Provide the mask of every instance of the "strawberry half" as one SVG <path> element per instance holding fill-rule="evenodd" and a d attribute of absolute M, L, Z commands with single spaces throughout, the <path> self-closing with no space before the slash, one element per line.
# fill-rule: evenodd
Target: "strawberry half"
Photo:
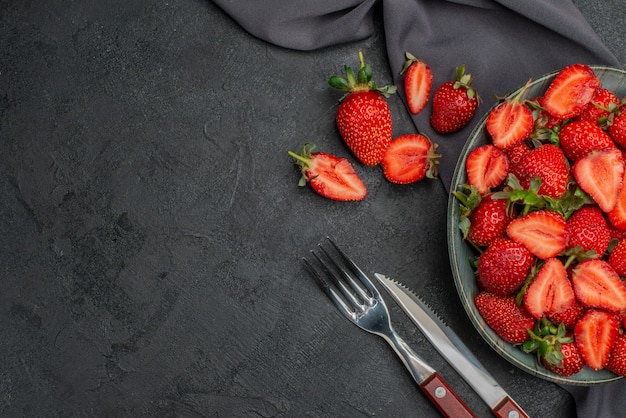
<path fill-rule="evenodd" d="M 586 364 L 593 370 L 599 370 L 607 366 L 612 348 L 617 338 L 619 330 L 619 321 L 616 315 L 601 310 L 591 309 L 579 321 L 576 326 L 574 332 L 576 344 Z"/>
<path fill-rule="evenodd" d="M 524 293 L 523 300 L 524 307 L 531 315 L 537 319 L 557 313 L 561 312 L 574 306 L 576 302 L 574 291 L 568 277 L 567 272 L 561 261 L 556 258 L 552 258 L 547 260 L 534 277 Z"/>
<path fill-rule="evenodd" d="M 582 64 L 573 64 L 562 69 L 556 76 L 547 89 L 543 97 L 542 103 L 547 112 L 556 117 L 562 119 L 572 118 L 580 114 L 587 104 L 591 102 L 597 90 L 600 86 L 600 81 L 589 66 Z"/>
<path fill-rule="evenodd" d="M 417 114 L 422 111 L 428 102 L 432 85 L 432 71 L 428 65 L 423 61 L 418 59 L 410 53 L 406 51 L 405 55 L 406 59 L 401 74 L 405 74 L 404 82 L 405 92 L 410 113 Z"/>
<path fill-rule="evenodd" d="M 466 170 L 469 184 L 476 187 L 480 194 L 485 194 L 491 189 L 501 184 L 506 177 L 509 171 L 509 161 L 507 156 L 503 151 L 491 144 L 487 144 L 471 150 L 466 160 Z"/>
<path fill-rule="evenodd" d="M 474 115 L 479 103 L 479 97 L 474 88 L 470 86 L 473 78 L 470 74 L 466 74 L 464 66 L 461 66 L 456 69 L 455 76 L 455 80 L 448 81 L 439 86 L 434 92 L 432 102 L 432 114 L 430 120 L 430 124 L 435 131 L 440 134 L 445 134 L 455 132 L 467 125 Z"/>
<path fill-rule="evenodd" d="M 582 121 L 573 121 L 564 125 L 558 134 L 560 146 L 565 156 L 571 161 L 575 161 L 588 154 L 592 151 L 615 146 L 614 142 L 609 135 L 596 124 L 588 121 L 580 120 Z"/>
<path fill-rule="evenodd" d="M 613 248 L 610 253 L 608 258 L 608 262 L 618 275 L 626 278 L 626 238 L 619 241 Z"/>
<path fill-rule="evenodd" d="M 580 262 L 572 271 L 572 275 L 571 279 L 577 299 L 586 307 L 602 309 L 615 312 L 626 311 L 626 288 L 615 271 L 610 264 L 603 260 L 599 259 L 590 259 Z"/>
<path fill-rule="evenodd" d="M 569 173 L 567 161 L 562 151 L 558 146 L 549 143 L 540 146 L 532 150 L 523 156 L 518 163 L 511 169 L 511 173 L 515 175 L 524 189 L 529 189 L 532 178 L 536 176 L 542 181 L 537 194 L 548 196 L 557 199 L 561 198 L 567 189 L 569 178 Z"/>
<path fill-rule="evenodd" d="M 392 141 L 386 152 L 381 164 L 386 179 L 394 183 L 403 184 L 413 183 L 426 177 L 431 178 L 436 178 L 438 169 L 438 159 L 440 155 L 436 153 L 437 144 L 432 143 L 426 136 L 419 134 L 406 134 L 398 137 Z"/>
<path fill-rule="evenodd" d="M 567 225 L 563 216 L 556 212 L 545 210 L 538 210 L 540 211 L 531 212 L 512 221 L 507 228 L 507 234 L 513 240 L 525 246 L 532 254 L 541 259 L 547 259 L 555 257 L 559 254 L 566 248 L 567 238 Z"/>
<path fill-rule="evenodd" d="M 621 151 L 616 148 L 605 148 L 605 149 L 594 151 L 576 161 L 572 168 L 572 174 L 582 190 L 589 194 L 598 205 L 605 212 L 610 212 L 616 206 L 620 192 L 622 188 L 624 173 L 624 162 Z"/>
<path fill-rule="evenodd" d="M 500 296 L 484 291 L 480 291 L 475 298 L 475 304 L 478 311 L 489 327 L 502 339 L 512 344 L 518 344 L 522 343 L 530 338 L 528 330 L 534 327 L 535 320 L 524 308 L 517 305 L 514 296 Z"/>
<path fill-rule="evenodd" d="M 525 281 L 533 265 L 534 261 L 532 255 L 524 246 L 513 241 L 507 238 L 496 238 L 479 257 L 477 268 L 477 283 L 480 288 L 494 294 L 502 296 L 509 296 L 518 290 Z"/>
<path fill-rule="evenodd" d="M 355 171 L 353 167 L 348 160 L 344 158 L 340 158 L 330 154 L 319 152 L 313 153 L 314 145 L 307 144 L 302 148 L 301 155 L 288 150 L 288 154 L 296 159 L 296 164 L 300 167 L 302 174 L 299 185 L 304 186 L 308 182 L 317 193 L 329 199 L 341 201 L 355 201 L 364 199 L 367 194 L 366 187 Z"/>
<path fill-rule="evenodd" d="M 522 99 L 530 83 L 530 81 L 517 95 L 512 98 L 507 98 L 489 112 L 486 122 L 486 129 L 491 136 L 493 145 L 501 149 L 506 149 L 522 142 L 529 136 L 533 129 L 534 125 L 533 115 L 531 110 Z"/>

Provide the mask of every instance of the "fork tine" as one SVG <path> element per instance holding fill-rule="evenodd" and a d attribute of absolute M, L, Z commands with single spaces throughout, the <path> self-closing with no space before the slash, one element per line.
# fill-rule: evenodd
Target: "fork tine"
<path fill-rule="evenodd" d="M 321 265 L 328 277 L 330 277 L 333 283 L 341 292 L 345 300 L 352 305 L 351 311 L 355 311 L 360 308 L 361 302 L 348 287 L 348 285 L 354 289 L 354 284 L 346 284 L 346 282 L 340 279 L 339 272 L 345 274 L 330 255 L 329 255 L 321 245 L 319 245 L 320 250 L 324 255 L 324 257 L 320 257 L 319 255 L 312 251 L 311 252 Z M 347 281 L 353 280 L 347 275 L 345 277 Z M 358 296 L 362 297 L 363 290 L 361 289 Z"/>
<path fill-rule="evenodd" d="M 361 283 L 365 286 L 370 293 L 372 297 L 378 297 L 379 293 L 377 289 L 369 278 L 356 263 L 343 252 L 337 245 L 333 240 L 328 237 L 326 238 L 332 245 L 345 263 L 349 266 L 352 271 L 357 277 Z M 346 271 L 339 266 L 345 276 L 348 277 L 352 285 L 356 285 L 354 281 Z M 363 294 L 362 287 L 357 285 L 356 290 Z M 369 299 L 370 295 L 362 295 L 362 296 Z"/>
<path fill-rule="evenodd" d="M 323 275 L 321 275 L 317 269 L 305 258 L 302 258 L 303 262 L 318 284 L 326 294 L 336 305 L 344 315 L 351 316 L 354 312 L 353 307 L 348 305 L 343 297 L 339 295 L 335 289 L 330 284 Z M 327 266 L 320 261 L 321 264 L 325 270 L 328 270 Z M 312 251 L 310 252 L 319 260 L 321 259 Z"/>

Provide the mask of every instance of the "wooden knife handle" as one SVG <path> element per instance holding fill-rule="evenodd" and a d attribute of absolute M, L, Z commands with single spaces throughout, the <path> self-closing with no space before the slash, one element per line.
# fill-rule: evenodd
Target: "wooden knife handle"
<path fill-rule="evenodd" d="M 511 398 L 507 396 L 500 403 L 494 407 L 492 411 L 494 415 L 499 418 L 528 418 L 528 415 L 522 410 L 520 406 L 515 403 Z"/>
<path fill-rule="evenodd" d="M 436 371 L 419 385 L 422 390 L 445 417 L 454 418 L 477 417 L 469 408 L 456 394 Z"/>

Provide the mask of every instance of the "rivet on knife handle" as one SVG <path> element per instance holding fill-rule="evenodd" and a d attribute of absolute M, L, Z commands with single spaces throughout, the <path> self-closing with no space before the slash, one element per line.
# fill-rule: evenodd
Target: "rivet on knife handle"
<path fill-rule="evenodd" d="M 528 415 L 509 397 L 505 397 L 500 404 L 493 408 L 492 412 L 496 417 L 501 418 L 528 418 Z"/>
<path fill-rule="evenodd" d="M 438 373 L 433 373 L 431 376 L 420 384 L 422 390 L 445 417 L 455 418 L 468 417 L 477 417 L 469 409 L 466 405 L 456 394 L 441 377 Z"/>

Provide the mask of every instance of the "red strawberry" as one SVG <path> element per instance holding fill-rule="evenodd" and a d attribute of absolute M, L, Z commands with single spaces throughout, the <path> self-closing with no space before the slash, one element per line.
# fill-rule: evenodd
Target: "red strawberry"
<path fill-rule="evenodd" d="M 576 302 L 574 291 L 568 278 L 566 270 L 561 261 L 555 258 L 549 258 L 539 270 L 525 291 L 523 298 L 523 304 L 526 309 L 531 315 L 537 319 L 541 319 L 542 317 L 561 312 L 574 306 Z"/>
<path fill-rule="evenodd" d="M 540 178 L 541 185 L 537 193 L 558 199 L 561 198 L 567 189 L 569 174 L 568 166 L 564 155 L 562 151 L 558 146 L 551 144 L 544 144 L 534 149 L 524 156 L 523 156 L 518 164 L 511 168 L 511 173 L 515 175 L 524 189 L 528 189 L 532 178 L 536 176 Z"/>
<path fill-rule="evenodd" d="M 406 61 L 400 74 L 405 74 L 404 82 L 405 92 L 410 113 L 417 114 L 423 110 L 428 101 L 432 85 L 432 72 L 429 66 L 423 61 L 418 59 L 408 52 L 405 53 Z"/>
<path fill-rule="evenodd" d="M 624 163 L 621 152 L 616 148 L 605 148 L 605 149 L 594 151 L 576 161 L 572 168 L 572 174 L 582 190 L 589 194 L 604 212 L 610 212 L 617 204 L 620 191 L 622 187 L 624 174 Z"/>
<path fill-rule="evenodd" d="M 617 144 L 619 144 L 622 148 L 626 148 L 626 112 L 622 109 L 620 112 L 614 116 L 608 127 L 609 134 Z"/>
<path fill-rule="evenodd" d="M 531 212 L 512 221 L 507 228 L 507 234 L 513 240 L 525 246 L 532 254 L 541 259 L 546 259 L 555 257 L 566 248 L 567 236 L 567 225 L 564 217 L 556 212 L 545 210 L 538 210 L 540 211 Z"/>
<path fill-rule="evenodd" d="M 436 153 L 437 144 L 432 143 L 426 136 L 419 134 L 406 134 L 398 137 L 392 141 L 386 152 L 381 164 L 386 178 L 393 183 L 406 184 L 418 181 L 425 177 L 432 178 L 436 178 L 437 172 L 438 158 L 441 156 Z"/>
<path fill-rule="evenodd" d="M 525 103 L 522 98 L 527 90 L 528 85 L 512 98 L 508 98 L 491 110 L 487 116 L 486 125 L 486 129 L 491 136 L 493 145 L 501 149 L 506 149 L 522 142 L 529 136 L 533 129 L 534 125 L 533 115 L 531 110 Z"/>
<path fill-rule="evenodd" d="M 599 259 L 589 259 L 579 263 L 572 271 L 571 279 L 577 299 L 586 307 L 602 309 L 615 312 L 626 311 L 626 288 L 613 268 L 606 261 Z"/>
<path fill-rule="evenodd" d="M 525 155 L 529 153 L 531 149 L 527 142 L 523 141 L 523 142 L 510 147 L 504 150 L 508 158 L 510 163 L 510 167 L 517 165 Z"/>
<path fill-rule="evenodd" d="M 558 134 L 561 148 L 566 157 L 571 161 L 575 161 L 593 151 L 609 147 L 615 147 L 615 144 L 609 135 L 596 124 L 588 121 L 573 121 L 564 125 Z"/>
<path fill-rule="evenodd" d="M 291 151 L 287 152 L 296 159 L 296 163 L 300 166 L 303 175 L 298 185 L 303 186 L 308 182 L 315 191 L 323 196 L 334 200 L 347 201 L 361 200 L 365 198 L 367 194 L 366 187 L 348 160 L 344 158 L 340 158 L 326 153 L 312 153 L 314 146 L 310 144 L 306 144 L 302 149 L 301 154 L 297 154 Z"/>
<path fill-rule="evenodd" d="M 341 136 L 354 155 L 365 165 L 372 166 L 379 164 L 383 157 L 392 138 L 392 118 L 386 98 L 396 90 L 395 86 L 385 86 L 380 88 L 371 80 L 372 74 L 371 66 L 364 64 L 363 54 L 359 51 L 360 65 L 356 80 L 352 68 L 345 66 L 346 78 L 339 76 L 333 76 L 329 79 L 329 83 L 332 87 L 349 92 L 342 99 L 336 114 L 336 123 Z"/>
<path fill-rule="evenodd" d="M 455 132 L 463 128 L 471 120 L 475 113 L 480 99 L 471 84 L 473 77 L 469 74 L 465 74 L 465 69 L 463 65 L 456 69 L 456 80 L 446 82 L 441 85 L 435 90 L 432 101 L 433 112 L 430 119 L 430 123 L 434 130 L 441 134 L 445 134 Z"/>
<path fill-rule="evenodd" d="M 549 319 L 556 324 L 560 324 L 562 323 L 565 328 L 569 330 L 572 330 L 579 319 L 583 316 L 587 309 L 577 301 L 572 307 L 560 312 L 556 312 L 549 315 Z"/>
<path fill-rule="evenodd" d="M 494 294 L 502 296 L 506 296 L 511 295 L 521 287 L 532 267 L 534 262 L 532 255 L 524 246 L 506 238 L 496 238 L 493 242 L 479 257 L 477 271 L 477 283 L 482 289 Z"/>
<path fill-rule="evenodd" d="M 472 150 L 469 154 L 466 160 L 466 169 L 469 184 L 475 186 L 480 194 L 485 194 L 491 189 L 501 184 L 506 177 L 509 171 L 509 163 L 508 158 L 504 152 L 491 144 L 486 144 Z"/>
<path fill-rule="evenodd" d="M 529 339 L 528 329 L 533 329 L 535 320 L 525 309 L 517 305 L 514 296 L 505 297 L 482 291 L 475 296 L 475 304 L 478 311 L 489 327 L 501 338 L 506 341 L 513 344 L 519 344 Z"/>
<path fill-rule="evenodd" d="M 585 120 L 600 126 L 610 114 L 612 108 L 620 104 L 619 98 L 611 91 L 600 86 L 596 92 L 590 103 L 585 106 L 580 114 L 576 118 L 576 120 Z"/>
<path fill-rule="evenodd" d="M 626 277 L 626 238 L 619 241 L 613 248 L 608 257 L 608 262 L 615 271 L 619 276 Z"/>
<path fill-rule="evenodd" d="M 626 376 L 626 334 L 620 333 L 617 338 L 615 342 L 611 351 L 609 361 L 606 368 L 616 374 L 622 376 Z"/>
<path fill-rule="evenodd" d="M 626 236 L 626 168 L 624 171 L 624 176 L 622 180 L 622 187 L 619 193 L 617 198 L 617 202 L 615 206 L 608 214 L 608 218 L 612 227 L 616 230 L 612 235 L 618 237 L 622 236 Z M 620 233 L 616 231 L 622 231 Z"/>
<path fill-rule="evenodd" d="M 475 245 L 480 246 L 489 246 L 496 238 L 505 236 L 506 228 L 511 221 L 516 218 L 517 214 L 515 206 L 510 213 L 507 209 L 507 199 L 497 199 L 493 198 L 493 194 L 487 194 L 482 197 L 477 207 L 472 211 L 468 217 L 470 224 L 466 238 Z"/>
<path fill-rule="evenodd" d="M 545 110 L 544 104 L 544 98 L 545 97 L 541 96 L 529 102 L 536 111 L 535 118 L 535 131 L 543 129 L 552 130 L 564 121 L 564 119 L 556 116 L 552 115 Z M 533 103 L 537 103 L 534 106 Z"/>
<path fill-rule="evenodd" d="M 608 248 L 611 238 L 610 232 L 605 218 L 602 211 L 596 205 L 586 205 L 574 212 L 567 221 L 568 229 L 568 241 L 567 248 L 581 247 L 583 252 L 594 250 L 598 256 L 603 256 Z"/>
<path fill-rule="evenodd" d="M 571 376 L 581 371 L 585 364 L 582 356 L 573 338 L 571 341 L 560 343 L 560 352 L 563 357 L 557 364 L 552 364 L 543 358 L 542 359 L 542 364 L 552 372 L 562 376 Z"/>
<path fill-rule="evenodd" d="M 600 82 L 591 68 L 583 64 L 573 64 L 562 69 L 556 76 L 547 89 L 543 97 L 543 105 L 547 112 L 558 118 L 565 119 L 574 117 L 580 114 L 584 108 L 593 98 L 597 90 L 600 86 Z"/>
<path fill-rule="evenodd" d="M 576 344 L 586 364 L 593 370 L 599 370 L 607 366 L 610 356 L 611 350 L 617 338 L 619 330 L 619 321 L 616 315 L 601 310 L 591 309 L 579 321 L 576 326 L 574 331 Z"/>

